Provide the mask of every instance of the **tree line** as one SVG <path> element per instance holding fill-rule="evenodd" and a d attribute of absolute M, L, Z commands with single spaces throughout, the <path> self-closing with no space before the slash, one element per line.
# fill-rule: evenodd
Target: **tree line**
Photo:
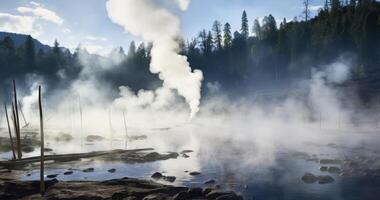
<path fill-rule="evenodd" d="M 223 23 L 217 20 L 212 25 L 210 30 L 202 29 L 196 37 L 189 39 L 177 38 L 180 45 L 180 53 L 187 56 L 191 66 L 204 72 L 206 82 L 218 82 L 225 90 L 240 91 L 236 89 L 275 86 L 285 86 L 294 80 L 310 77 L 312 67 L 317 69 L 335 60 L 339 57 L 345 56 L 353 63 L 352 74 L 352 79 L 362 83 L 367 87 L 373 87 L 380 86 L 380 81 L 376 81 L 380 75 L 380 3 L 373 0 L 326 0 L 325 4 L 314 17 L 310 16 L 309 1 L 303 1 L 304 9 L 301 16 L 290 20 L 284 19 L 278 23 L 273 15 L 265 16 L 262 20 L 256 19 L 249 19 L 247 12 L 242 13 L 240 26 L 235 32 L 228 22 Z M 49 88 L 64 87 L 69 81 L 77 79 L 83 72 L 84 67 L 79 55 L 84 54 L 91 60 L 91 67 L 99 69 L 94 76 L 115 86 L 128 85 L 134 90 L 143 89 L 153 89 L 160 84 L 159 76 L 149 73 L 150 54 L 151 44 L 140 43 L 137 47 L 135 42 L 131 43 L 127 53 L 120 47 L 113 50 L 109 59 L 87 53 L 85 49 L 79 47 L 72 53 L 66 49 L 59 47 L 58 41 L 49 51 L 36 50 L 29 35 L 24 45 L 17 48 L 9 37 L 0 42 L 0 80 L 32 73 L 42 75 L 49 82 Z M 99 65 L 105 61 L 113 67 L 105 69 Z"/>

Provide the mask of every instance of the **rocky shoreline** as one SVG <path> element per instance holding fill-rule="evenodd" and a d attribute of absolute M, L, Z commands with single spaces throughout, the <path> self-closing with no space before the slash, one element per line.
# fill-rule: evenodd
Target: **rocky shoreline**
<path fill-rule="evenodd" d="M 231 191 L 224 191 L 214 188 L 192 188 L 172 186 L 160 184 L 153 181 L 130 178 L 125 177 L 121 179 L 116 179 L 98 182 L 96 181 L 59 181 L 56 179 L 46 181 L 47 191 L 42 197 L 39 191 L 39 181 L 0 180 L 0 199 L 18 199 L 29 200 L 36 199 L 59 200 L 73 199 L 88 200 L 172 200 L 188 200 L 195 199 L 200 200 L 204 199 L 219 200 L 240 200 L 244 198 Z"/>

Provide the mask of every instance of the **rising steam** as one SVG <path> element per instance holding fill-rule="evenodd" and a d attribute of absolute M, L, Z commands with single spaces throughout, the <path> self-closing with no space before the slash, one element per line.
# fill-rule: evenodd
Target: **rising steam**
<path fill-rule="evenodd" d="M 180 34 L 180 22 L 179 18 L 164 8 L 160 7 L 152 0 L 109 0 L 106 5 L 108 14 L 111 20 L 115 23 L 124 27 L 125 30 L 136 36 L 142 37 L 146 41 L 153 42 L 153 47 L 151 51 L 152 58 L 150 66 L 150 72 L 159 74 L 159 78 L 163 81 L 163 87 L 169 89 L 173 89 L 177 91 L 179 95 L 183 96 L 191 109 L 190 119 L 199 111 L 201 83 L 204 74 L 199 70 L 192 70 L 187 60 L 187 56 L 178 55 L 179 45 L 176 40 Z M 174 0 L 181 10 L 186 10 L 191 0 Z"/>

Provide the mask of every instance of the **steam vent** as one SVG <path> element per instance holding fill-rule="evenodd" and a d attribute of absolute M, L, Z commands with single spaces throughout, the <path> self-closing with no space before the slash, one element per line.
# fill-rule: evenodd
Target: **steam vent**
<path fill-rule="evenodd" d="M 204 200 L 380 200 L 380 0 L 269 0 L 265 1 L 253 0 L 226 1 L 216 0 L 73 0 L 57 1 L 35 0 L 1 0 L 0 12 L 0 199 L 15 200 Z"/>

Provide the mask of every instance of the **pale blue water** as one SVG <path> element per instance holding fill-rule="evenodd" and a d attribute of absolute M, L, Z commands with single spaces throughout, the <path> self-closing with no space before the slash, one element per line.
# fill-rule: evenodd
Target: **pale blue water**
<path fill-rule="evenodd" d="M 198 148 L 194 153 L 188 153 L 189 158 L 180 157 L 176 159 L 139 164 L 128 164 L 120 162 L 112 162 L 104 163 L 100 161 L 85 159 L 81 163 L 71 164 L 63 164 L 57 167 L 46 169 L 46 175 L 58 173 L 57 180 L 106 180 L 127 177 L 131 177 L 149 180 L 151 175 L 155 172 L 160 172 L 168 176 L 174 176 L 178 179 L 173 183 L 158 181 L 165 184 L 182 185 L 192 187 L 212 187 L 216 185 L 205 185 L 204 182 L 210 179 L 215 179 L 221 188 L 235 191 L 243 195 L 245 199 L 266 200 L 298 200 L 302 199 L 321 200 L 345 200 L 380 199 L 380 179 L 373 178 L 361 179 L 353 178 L 349 179 L 325 172 L 319 170 L 320 164 L 297 157 L 283 149 L 267 156 L 274 159 L 270 162 L 244 162 L 239 155 L 239 151 L 229 156 L 221 149 Z M 72 142 L 69 146 L 62 143 L 49 143 L 47 147 L 55 148 L 57 153 L 73 152 L 68 148 L 75 145 L 79 151 L 101 150 L 111 148 L 122 148 L 124 140 L 115 141 L 111 142 L 107 141 L 99 142 L 92 145 L 85 145 L 79 148 L 79 142 Z M 308 145 L 309 155 L 313 152 L 318 152 L 317 156 L 321 158 L 332 158 L 350 154 L 349 150 L 341 151 L 326 146 Z M 336 180 L 330 184 L 305 184 L 300 180 L 305 172 L 310 172 L 316 175 L 330 175 Z M 159 147 L 162 143 L 154 136 L 147 141 L 138 141 L 129 143 L 130 148 L 140 148 L 154 146 Z M 33 170 L 23 175 L 22 180 L 39 180 L 39 170 Z M 192 145 L 171 145 L 170 141 L 165 141 L 173 150 L 188 149 Z M 88 173 L 82 172 L 82 170 L 93 166 L 94 172 Z M 192 171 L 198 171 L 202 174 L 198 176 L 192 176 L 187 173 Z M 70 168 L 74 169 L 72 175 L 62 175 Z M 10 156 L 9 152 L 1 154 L 2 158 Z M 114 174 L 106 171 L 113 168 L 117 170 Z M 25 156 L 38 155 L 38 150 Z M 250 159 L 245 154 L 243 159 Z M 166 153 L 162 149 L 159 153 Z M 150 143 L 154 140 L 158 143 Z M 258 155 L 253 154 L 252 158 Z M 163 138 L 161 134 L 159 138 Z"/>

